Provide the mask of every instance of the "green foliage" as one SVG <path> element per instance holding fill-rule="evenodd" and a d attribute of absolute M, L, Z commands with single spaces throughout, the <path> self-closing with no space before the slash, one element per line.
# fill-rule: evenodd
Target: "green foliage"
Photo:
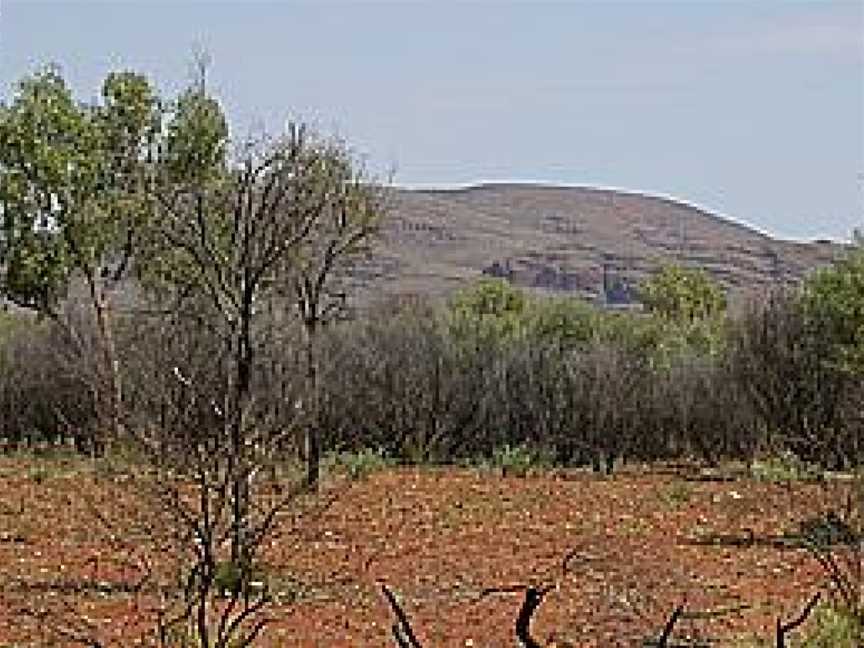
<path fill-rule="evenodd" d="M 648 311 L 666 319 L 682 322 L 714 318 L 722 314 L 726 308 L 726 299 L 723 290 L 701 269 L 684 268 L 676 265 L 663 266 L 659 272 L 643 283 L 639 290 L 640 298 Z"/>
<path fill-rule="evenodd" d="M 221 595 L 236 593 L 240 591 L 242 580 L 242 571 L 238 565 L 231 561 L 227 560 L 221 562 L 216 565 L 213 581 L 214 590 Z"/>
<path fill-rule="evenodd" d="M 613 313 L 603 313 L 597 321 L 595 336 L 597 340 L 643 359 L 647 364 L 656 369 L 669 369 L 682 359 L 691 356 L 702 356 L 721 357 L 727 341 L 725 322 L 717 318 L 705 320 L 676 321 L 653 315 L 634 313 Z"/>
<path fill-rule="evenodd" d="M 177 99 L 173 112 L 173 118 L 167 128 L 163 158 L 164 167 L 170 179 L 176 182 L 187 180 L 192 182 L 193 186 L 198 186 L 216 178 L 225 168 L 228 150 L 229 135 L 228 124 L 219 102 L 205 93 L 203 86 L 188 89 Z"/>
<path fill-rule="evenodd" d="M 514 445 L 505 444 L 493 451 L 489 464 L 493 468 L 500 469 L 504 476 L 513 476 L 526 477 L 532 469 L 547 465 L 547 460 L 543 455 L 524 444 Z"/>
<path fill-rule="evenodd" d="M 700 355 L 719 356 L 723 351 L 726 340 L 725 319 L 726 299 L 723 291 L 702 269 L 691 269 L 673 265 L 663 267 L 659 272 L 643 283 L 640 289 L 640 296 L 651 317 L 650 322 L 642 325 L 642 339 L 649 350 L 652 363 L 659 367 L 670 366 L 676 358 L 689 353 Z"/>
<path fill-rule="evenodd" d="M 861 539 L 860 534 L 845 520 L 837 513 L 833 511 L 806 519 L 799 526 L 797 535 L 804 540 L 815 549 L 824 549 L 839 544 L 853 545 Z"/>
<path fill-rule="evenodd" d="M 459 291 L 452 300 L 451 307 L 456 312 L 469 314 L 476 317 L 506 317 L 512 315 L 521 315 L 524 311 L 526 304 L 526 298 L 522 291 L 503 279 L 490 279 L 484 278 L 467 288 Z"/>
<path fill-rule="evenodd" d="M 41 485 L 47 481 L 51 476 L 51 472 L 48 468 L 43 466 L 40 466 L 35 468 L 30 471 L 30 478 L 36 485 Z"/>
<path fill-rule="evenodd" d="M 49 67 L 21 80 L 11 103 L 0 110 L 0 212 L 2 216 L 0 239 L 0 261 L 6 270 L 0 278 L 0 293 L 19 304 L 51 315 L 65 295 L 71 278 L 79 272 L 91 283 L 129 268 L 128 260 L 151 238 L 148 232 L 164 184 L 211 179 L 224 171 L 227 142 L 227 123 L 217 102 L 198 89 L 186 91 L 173 106 L 165 106 L 146 77 L 132 71 L 110 73 L 103 82 L 100 105 L 77 104 L 57 67 Z"/>
<path fill-rule="evenodd" d="M 817 327 L 820 334 L 828 337 L 834 350 L 834 356 L 831 360 L 844 370 L 864 373 L 864 248 L 858 248 L 832 266 L 817 271 L 808 277 L 803 287 L 802 302 L 813 326 Z"/>
<path fill-rule="evenodd" d="M 2 209 L 2 234 L 0 238 L 0 262 L 5 264 L 5 273 L 0 279 L 0 291 L 17 303 L 49 313 L 64 296 L 72 273 L 77 270 L 94 277 L 103 275 L 123 247 L 128 245 L 131 231 L 146 215 L 145 201 L 140 197 L 145 181 L 145 154 L 152 143 L 158 118 L 156 97 L 146 78 L 129 72 L 108 75 L 103 86 L 103 106 L 77 105 L 58 68 L 49 67 L 21 81 L 11 103 L 0 112 L 0 205 Z"/>
<path fill-rule="evenodd" d="M 97 162 L 82 144 L 95 138 L 56 68 L 48 68 L 31 78 L 23 80 L 13 103 L 3 111 L 0 126 L 0 196 L 3 220 L 0 262 L 7 265 L 0 289 L 21 303 L 46 304 L 56 300 L 67 271 L 67 250 L 55 232 L 64 207 L 63 200 L 73 198 L 76 185 L 87 183 Z"/>
<path fill-rule="evenodd" d="M 864 625 L 861 618 L 843 609 L 826 606 L 819 606 L 814 613 L 814 619 L 808 624 L 811 629 L 797 645 L 801 648 L 858 648 L 864 641 Z"/>
<path fill-rule="evenodd" d="M 676 481 L 665 488 L 660 494 L 661 499 L 670 507 L 675 508 L 685 505 L 690 502 L 693 495 L 693 490 L 691 486 L 685 482 L 680 481 Z"/>
<path fill-rule="evenodd" d="M 455 338 L 463 340 L 471 339 L 475 336 L 503 342 L 524 336 L 526 329 L 525 317 L 528 300 L 522 291 L 505 280 L 484 278 L 475 283 L 458 291 L 450 300 L 448 318 L 451 333 Z"/>
<path fill-rule="evenodd" d="M 576 348 L 581 347 L 595 340 L 602 320 L 601 314 L 592 306 L 577 299 L 569 298 L 538 298 L 532 301 L 528 323 L 530 337 L 536 340 L 556 344 L 565 348 Z"/>
<path fill-rule="evenodd" d="M 393 464 L 381 449 L 376 450 L 366 448 L 358 452 L 344 452 L 335 454 L 331 460 L 335 471 L 343 473 L 352 481 L 359 481 L 376 472 L 380 472 Z"/>
<path fill-rule="evenodd" d="M 775 456 L 753 461 L 750 468 L 752 476 L 760 481 L 779 482 L 817 479 L 821 474 L 819 468 L 800 459 L 793 453 L 789 451 L 783 451 Z"/>
<path fill-rule="evenodd" d="M 596 332 L 598 341 L 638 355 L 647 356 L 662 342 L 662 322 L 656 318 L 641 316 L 633 313 L 619 312 L 602 313 L 598 318 Z"/>
<path fill-rule="evenodd" d="M 678 305 L 673 309 L 662 307 L 648 314 L 605 312 L 577 299 L 569 298 L 530 297 L 503 279 L 483 279 L 461 290 L 451 299 L 448 314 L 450 332 L 458 340 L 489 339 L 504 343 L 516 340 L 522 340 L 555 345 L 567 349 L 580 349 L 596 343 L 613 346 L 641 356 L 658 368 L 671 366 L 677 358 L 690 353 L 717 356 L 722 352 L 726 340 L 725 321 L 722 316 L 726 301 L 722 292 L 702 272 L 673 269 L 663 271 L 649 287 L 658 304 L 674 301 Z M 662 297 L 670 286 L 678 291 L 671 297 Z"/>

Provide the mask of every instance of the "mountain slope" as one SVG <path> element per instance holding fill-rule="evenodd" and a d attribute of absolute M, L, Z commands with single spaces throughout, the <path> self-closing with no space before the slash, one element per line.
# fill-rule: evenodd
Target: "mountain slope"
<path fill-rule="evenodd" d="M 843 247 L 832 243 L 805 243 L 777 240 L 753 229 L 685 204 L 662 198 L 610 190 L 518 184 L 491 184 L 451 190 L 396 190 L 382 245 L 372 262 L 359 269 L 355 276 L 365 284 L 365 291 L 373 295 L 416 293 L 439 296 L 483 274 L 507 277 L 517 285 L 593 298 L 604 295 L 604 288 L 622 283 L 634 285 L 662 263 L 674 262 L 702 267 L 734 292 L 767 284 L 776 280 L 795 281 L 815 267 L 831 262 Z"/>

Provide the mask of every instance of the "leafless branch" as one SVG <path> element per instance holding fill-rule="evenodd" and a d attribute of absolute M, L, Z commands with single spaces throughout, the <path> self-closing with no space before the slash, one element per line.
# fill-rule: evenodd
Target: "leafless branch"
<path fill-rule="evenodd" d="M 393 593 L 384 583 L 380 583 L 381 589 L 384 596 L 397 620 L 392 627 L 394 639 L 401 648 L 422 648 L 413 630 L 406 614 Z"/>
<path fill-rule="evenodd" d="M 821 596 L 821 592 L 817 592 L 809 601 L 798 616 L 786 623 L 782 622 L 781 618 L 778 617 L 776 625 L 777 629 L 776 640 L 776 644 L 777 648 L 785 648 L 786 635 L 804 623 L 820 600 Z"/>
<path fill-rule="evenodd" d="M 658 648 L 666 648 L 667 645 L 676 624 L 683 614 L 684 612 L 684 605 L 678 605 L 669 618 L 657 642 Z"/>

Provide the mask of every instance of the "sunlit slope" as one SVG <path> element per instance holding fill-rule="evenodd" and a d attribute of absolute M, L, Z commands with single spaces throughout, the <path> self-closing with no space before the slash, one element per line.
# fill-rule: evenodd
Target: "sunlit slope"
<path fill-rule="evenodd" d="M 356 276 L 372 294 L 415 293 L 442 295 L 470 279 L 485 273 L 509 277 L 516 285 L 592 297 L 603 293 L 604 269 L 607 279 L 624 277 L 633 284 L 664 261 L 701 266 L 734 291 L 760 286 L 777 280 L 794 281 L 813 268 L 831 261 L 842 247 L 827 243 L 803 243 L 777 240 L 751 228 L 694 207 L 667 199 L 609 190 L 517 184 L 495 184 L 448 190 L 396 190 L 392 212 L 387 222 L 383 242 L 374 261 L 357 270 Z M 368 283 L 376 278 L 374 289 Z"/>

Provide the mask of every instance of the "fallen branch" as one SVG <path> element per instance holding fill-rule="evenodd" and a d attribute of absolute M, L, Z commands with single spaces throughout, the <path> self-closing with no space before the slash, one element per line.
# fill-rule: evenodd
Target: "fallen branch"
<path fill-rule="evenodd" d="M 683 604 L 677 607 L 669 618 L 658 640 L 657 645 L 658 648 L 666 648 L 668 644 L 668 641 L 673 631 L 676 624 L 683 614 L 684 612 L 684 608 Z"/>
<path fill-rule="evenodd" d="M 397 620 L 392 627 L 394 639 L 400 648 L 422 648 L 414 633 L 410 623 L 406 614 L 398 602 L 392 591 L 384 583 L 380 583 L 382 592 Z"/>
<path fill-rule="evenodd" d="M 684 543 L 697 546 L 722 546 L 743 547 L 766 546 L 781 549 L 802 549 L 808 546 L 805 538 L 792 534 L 770 535 L 757 535 L 749 528 L 740 533 L 720 534 L 706 534 L 689 538 Z"/>
<path fill-rule="evenodd" d="M 817 604 L 821 597 L 821 592 L 817 592 L 810 600 L 799 615 L 799 616 L 784 624 L 779 616 L 777 619 L 777 627 L 776 648 L 785 648 L 785 644 L 786 634 L 803 624 Z"/>
<path fill-rule="evenodd" d="M 552 584 L 541 589 L 533 587 L 528 587 L 525 591 L 525 597 L 516 621 L 515 628 L 516 637 L 520 641 L 522 648 L 541 648 L 541 645 L 532 638 L 530 634 L 530 625 L 534 614 L 541 604 L 544 598 L 554 587 Z"/>

